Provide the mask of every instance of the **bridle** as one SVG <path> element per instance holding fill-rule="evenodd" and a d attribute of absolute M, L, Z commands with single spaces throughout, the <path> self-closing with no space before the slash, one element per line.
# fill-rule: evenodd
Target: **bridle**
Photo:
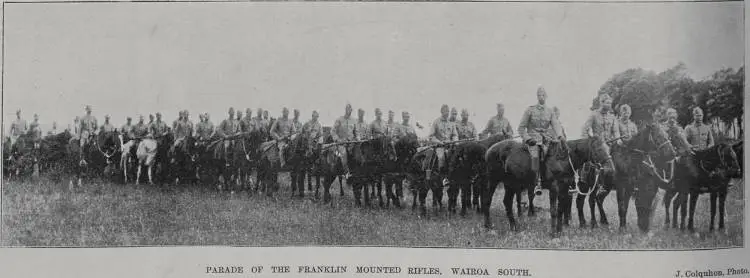
<path fill-rule="evenodd" d="M 674 171 L 675 163 L 677 159 L 676 157 L 671 160 L 667 162 L 669 164 L 670 170 L 668 177 L 666 171 L 662 169 L 661 174 L 654 163 L 651 155 L 655 153 L 660 151 L 664 147 L 671 147 L 673 151 L 674 149 L 670 141 L 667 137 L 662 143 L 657 144 L 654 139 L 652 133 L 655 127 L 651 127 L 648 137 L 648 142 L 657 148 L 653 151 L 648 152 L 637 149 L 633 149 L 633 150 L 646 156 L 641 162 L 644 166 L 648 168 L 658 179 L 667 184 L 671 182 L 674 177 Z"/>

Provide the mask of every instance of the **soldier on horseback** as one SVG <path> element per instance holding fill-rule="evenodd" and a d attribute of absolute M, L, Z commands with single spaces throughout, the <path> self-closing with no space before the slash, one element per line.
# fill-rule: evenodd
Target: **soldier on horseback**
<path fill-rule="evenodd" d="M 510 123 L 504 116 L 504 105 L 501 103 L 497 103 L 497 114 L 488 120 L 488 122 L 482 134 L 484 136 L 492 136 L 496 134 L 506 135 L 510 137 L 513 136 L 513 130 Z"/>
<path fill-rule="evenodd" d="M 703 112 L 700 107 L 696 107 L 692 109 L 693 118 L 693 122 L 685 127 L 685 133 L 688 144 L 689 143 L 692 150 L 695 151 L 706 149 L 711 147 L 715 144 L 713 136 L 710 127 L 703 122 Z"/>
<path fill-rule="evenodd" d="M 628 142 L 631 138 L 637 134 L 638 130 L 636 125 L 629 119 L 632 113 L 631 107 L 626 104 L 621 104 L 620 109 L 619 118 L 617 122 L 617 127 L 623 142 Z"/>
<path fill-rule="evenodd" d="M 406 136 L 416 136 L 416 132 L 409 122 L 410 118 L 410 116 L 408 112 L 404 111 L 402 113 L 402 123 L 397 126 L 394 133 L 394 137 L 399 138 Z"/>
<path fill-rule="evenodd" d="M 26 134 L 28 130 L 28 126 L 25 120 L 22 119 L 21 115 L 21 111 L 20 109 L 16 111 L 16 113 L 17 119 L 11 124 L 10 131 L 10 146 L 14 146 L 16 142 L 21 135 Z"/>
<path fill-rule="evenodd" d="M 449 110 L 448 105 L 443 105 L 441 108 L 441 117 L 437 118 L 433 123 L 431 133 L 428 140 L 439 145 L 434 148 L 438 163 L 438 171 L 443 172 L 445 169 L 446 148 L 442 145 L 456 140 L 457 136 L 456 127 L 453 123 L 449 121 Z M 432 172 L 429 165 L 425 165 L 427 179 L 430 179 L 431 173 Z M 444 185 L 448 183 L 448 180 L 444 178 L 443 183 Z M 430 159 L 425 161 L 429 163 Z"/>
<path fill-rule="evenodd" d="M 388 115 L 388 119 L 386 123 L 386 134 L 390 135 L 391 134 L 395 132 L 398 128 L 398 123 L 394 121 L 394 111 L 390 110 L 389 109 Z"/>
<path fill-rule="evenodd" d="M 469 121 L 469 114 L 467 109 L 462 109 L 461 117 L 461 121 L 456 123 L 456 127 L 458 135 L 458 139 L 461 140 L 476 139 L 477 136 L 475 127 L 473 123 Z"/>
<path fill-rule="evenodd" d="M 309 143 L 311 146 L 316 143 L 322 142 L 322 126 L 318 120 L 319 116 L 318 111 L 313 111 L 312 114 L 311 119 L 302 126 L 302 132 L 306 134 L 310 141 Z"/>
<path fill-rule="evenodd" d="M 174 142 L 169 151 L 170 154 L 174 153 L 175 149 L 185 138 L 193 136 L 193 123 L 188 120 L 188 113 L 185 109 L 185 111 L 180 111 L 179 119 L 174 122 L 173 125 L 174 138 L 175 138 Z"/>
<path fill-rule="evenodd" d="M 110 115 L 105 115 L 105 121 L 100 128 L 100 132 L 115 132 L 116 130 L 116 128 L 110 122 Z"/>
<path fill-rule="evenodd" d="M 373 137 L 388 136 L 387 125 L 382 119 L 382 112 L 379 107 L 374 110 L 375 114 L 375 120 L 372 121 L 369 126 L 370 133 L 372 137 Z"/>
<path fill-rule="evenodd" d="M 200 122 L 196 128 L 196 132 L 198 136 L 200 141 L 205 142 L 209 140 L 213 137 L 215 131 L 213 125 L 210 121 L 208 112 L 200 115 Z"/>
<path fill-rule="evenodd" d="M 88 143 L 91 138 L 96 135 L 97 131 L 97 126 L 98 126 L 96 118 L 92 114 L 92 109 L 90 105 L 85 106 L 86 113 L 87 114 L 83 116 L 80 121 L 80 136 L 79 141 L 81 149 L 83 150 Z M 83 151 L 81 151 L 80 154 L 82 161 L 83 159 Z"/>
<path fill-rule="evenodd" d="M 217 134 L 224 139 L 223 145 L 224 147 L 224 157 L 225 161 L 228 161 L 228 155 L 232 146 L 233 140 L 229 139 L 232 136 L 238 133 L 239 129 L 239 125 L 235 119 L 235 113 L 234 108 L 230 107 L 228 111 L 228 118 L 222 121 L 216 131 Z"/>
<path fill-rule="evenodd" d="M 537 91 L 538 104 L 528 107 L 524 113 L 518 128 L 519 134 L 528 146 L 528 150 L 530 154 L 532 163 L 532 170 L 536 176 L 535 192 L 541 192 L 541 176 L 539 172 L 540 160 L 547 148 L 546 143 L 551 137 L 558 140 L 562 138 L 562 133 L 560 124 L 554 116 L 553 110 L 546 105 L 547 94 L 544 88 L 540 86 Z"/>
<path fill-rule="evenodd" d="M 597 136 L 605 141 L 616 140 L 618 144 L 622 144 L 616 118 L 611 112 L 612 99 L 607 95 L 601 95 L 599 98 L 600 105 L 598 110 L 591 113 L 583 127 L 581 137 L 586 138 Z"/>
<path fill-rule="evenodd" d="M 284 167 L 286 162 L 285 159 L 284 152 L 287 147 L 292 135 L 296 133 L 293 126 L 292 121 L 288 117 L 289 112 L 288 108 L 284 107 L 282 111 L 282 117 L 276 120 L 271 128 L 270 133 L 273 140 L 275 140 L 278 150 L 279 154 L 279 158 L 281 167 Z"/>
<path fill-rule="evenodd" d="M 345 108 L 345 114 L 336 120 L 332 129 L 331 130 L 331 135 L 335 143 L 340 143 L 350 141 L 354 139 L 354 130 L 356 122 L 351 116 L 352 110 L 352 106 L 348 103 Z M 350 171 L 347 158 L 350 148 L 344 144 L 338 146 L 337 154 L 340 158 L 343 167 L 345 172 L 345 176 L 348 180 L 350 176 Z"/>
<path fill-rule="evenodd" d="M 31 138 L 33 142 L 33 148 L 35 149 L 39 149 L 41 145 L 42 133 L 41 129 L 39 125 L 39 118 L 37 114 L 34 114 L 34 120 L 29 126 L 29 132 L 31 136 Z"/>
<path fill-rule="evenodd" d="M 694 154 L 692 150 L 691 151 L 691 146 L 688 142 L 683 129 L 677 122 L 677 118 L 678 116 L 677 111 L 673 108 L 668 108 L 666 111 L 666 122 L 664 126 L 672 144 L 674 146 L 675 150 L 680 157 L 687 154 Z"/>
<path fill-rule="evenodd" d="M 152 135 L 155 139 L 158 138 L 162 137 L 166 135 L 168 131 L 168 127 L 167 124 L 162 121 L 160 112 L 156 112 L 156 121 L 153 122 L 150 126 L 150 131 Z"/>
<path fill-rule="evenodd" d="M 241 132 L 250 132 L 254 130 L 255 129 L 254 124 L 254 122 L 252 116 L 252 112 L 250 108 L 247 108 L 245 112 L 245 117 L 240 120 L 240 128 Z"/>

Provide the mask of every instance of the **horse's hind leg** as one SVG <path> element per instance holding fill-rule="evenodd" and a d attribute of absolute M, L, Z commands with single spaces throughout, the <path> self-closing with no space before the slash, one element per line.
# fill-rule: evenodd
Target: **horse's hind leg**
<path fill-rule="evenodd" d="M 678 204 L 673 205 L 677 208 L 674 209 L 680 208 L 680 230 L 684 230 L 685 228 L 685 219 L 687 215 L 688 205 L 689 193 L 687 192 L 680 192 L 682 193 L 678 193 L 678 200 L 677 198 Z M 672 220 L 676 221 L 676 218 Z"/>
<path fill-rule="evenodd" d="M 689 195 L 689 202 L 690 202 L 689 206 L 689 210 L 688 227 L 689 231 L 694 231 L 694 216 L 696 204 L 699 196 L 698 192 L 694 193 L 691 192 Z"/>
<path fill-rule="evenodd" d="M 710 192 L 710 223 L 709 230 L 712 231 L 714 230 L 715 219 L 716 213 L 716 208 L 718 196 L 717 192 Z"/>
<path fill-rule="evenodd" d="M 142 165 L 140 165 L 140 162 L 137 166 L 136 181 L 136 185 L 139 185 L 140 181 L 140 177 L 142 170 Z"/>
<path fill-rule="evenodd" d="M 725 205 L 727 194 L 727 188 L 722 188 L 719 192 L 719 204 L 718 202 L 719 208 L 719 220 L 718 229 L 722 232 L 725 228 Z"/>
<path fill-rule="evenodd" d="M 664 201 L 664 224 L 668 229 L 670 224 L 669 215 L 669 207 L 672 203 L 672 200 L 676 194 L 675 192 L 671 190 L 667 190 L 664 194 L 664 198 L 663 203 Z M 675 223 L 677 219 L 675 216 Z"/>
<path fill-rule="evenodd" d="M 518 193 L 511 190 L 506 186 L 503 202 L 506 212 L 506 216 L 508 219 L 510 227 L 510 230 L 515 231 L 519 230 L 518 229 L 515 217 L 514 218 L 513 207 L 513 202 L 514 196 L 520 195 Z"/>
<path fill-rule="evenodd" d="M 153 165 L 149 165 L 148 168 L 148 174 L 149 184 L 152 185 L 153 185 Z"/>
<path fill-rule="evenodd" d="M 607 215 L 604 209 L 603 202 L 607 195 L 608 195 L 609 191 L 606 191 L 607 194 L 601 195 L 590 196 L 589 198 L 594 198 L 596 202 L 599 212 L 599 224 L 603 225 L 604 226 L 608 226 L 609 224 L 608 220 L 607 219 Z M 594 219 L 592 216 L 592 220 Z"/>

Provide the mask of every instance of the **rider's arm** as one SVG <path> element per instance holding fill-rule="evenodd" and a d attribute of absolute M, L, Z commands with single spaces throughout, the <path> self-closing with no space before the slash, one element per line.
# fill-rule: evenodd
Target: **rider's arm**
<path fill-rule="evenodd" d="M 594 119 L 594 114 L 592 113 L 587 119 L 583 125 L 581 133 L 581 138 L 587 138 L 592 137 L 592 127 Z"/>
<path fill-rule="evenodd" d="M 519 124 L 518 131 L 519 135 L 521 136 L 524 141 L 530 139 L 530 137 L 527 132 L 527 125 L 530 120 L 530 111 L 528 108 L 524 113 Z"/>
<path fill-rule="evenodd" d="M 334 142 L 339 142 L 340 140 L 339 136 L 338 135 L 338 131 L 341 126 L 341 122 L 338 118 L 334 123 L 334 126 L 332 127 L 330 132 Z"/>
<path fill-rule="evenodd" d="M 438 120 L 434 121 L 431 128 L 431 132 L 429 136 L 429 141 L 439 144 L 443 142 L 437 138 L 437 135 L 439 131 L 438 124 Z"/>
<path fill-rule="evenodd" d="M 711 147 L 715 144 L 713 134 L 709 128 L 709 131 L 707 137 L 707 147 Z"/>
<path fill-rule="evenodd" d="M 484 129 L 481 133 L 481 134 L 485 134 L 489 135 L 494 126 L 493 122 L 493 118 L 490 118 L 487 123 Z"/>

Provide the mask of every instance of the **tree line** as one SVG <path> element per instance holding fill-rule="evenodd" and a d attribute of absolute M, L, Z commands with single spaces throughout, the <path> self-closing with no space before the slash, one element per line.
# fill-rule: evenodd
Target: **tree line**
<path fill-rule="evenodd" d="M 704 118 L 711 126 L 717 138 L 732 139 L 741 139 L 743 135 L 744 91 L 744 65 L 736 70 L 732 68 L 722 68 L 711 75 L 701 80 L 695 80 L 688 76 L 685 64 L 681 62 L 675 66 L 658 73 L 640 68 L 632 68 L 615 74 L 601 86 L 596 97 L 592 101 L 592 110 L 596 110 L 598 106 L 598 99 L 601 94 L 609 94 L 613 99 L 613 107 L 618 108 L 622 104 L 629 104 L 632 109 L 631 119 L 639 126 L 654 120 L 663 121 L 666 109 L 671 107 L 678 111 L 678 123 L 684 126 L 692 122 L 692 109 L 697 106 L 704 110 Z"/>

